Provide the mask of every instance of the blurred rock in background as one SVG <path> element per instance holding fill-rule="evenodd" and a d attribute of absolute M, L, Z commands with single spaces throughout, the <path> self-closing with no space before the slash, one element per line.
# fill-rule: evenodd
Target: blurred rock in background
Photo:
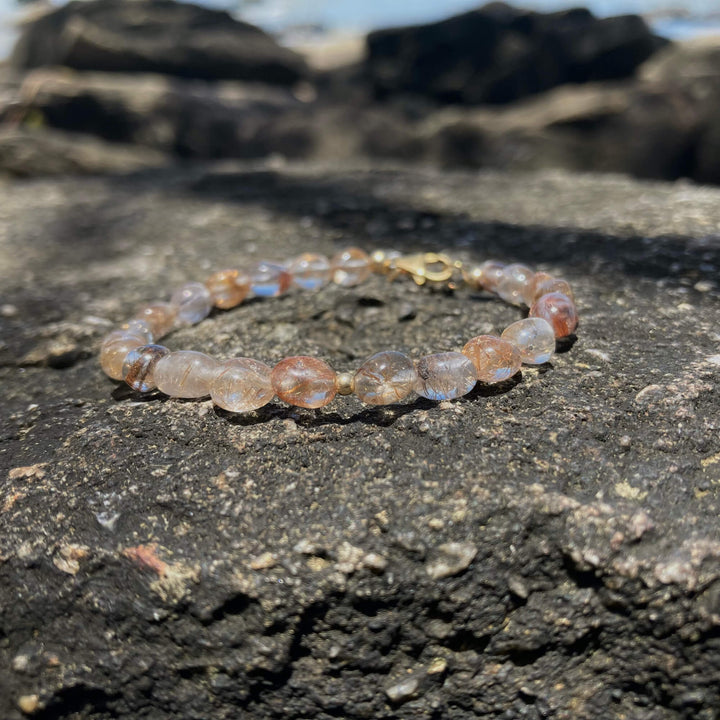
<path fill-rule="evenodd" d="M 112 172 L 179 160 L 276 156 L 340 161 L 359 157 L 454 167 L 549 168 L 618 172 L 656 179 L 686 178 L 720 184 L 720 38 L 672 44 L 654 35 L 638 15 L 599 19 L 584 9 L 542 15 L 497 3 L 440 22 L 370 33 L 364 46 L 354 38 L 324 54 L 318 47 L 305 54 L 282 47 L 263 31 L 220 11 L 164 0 L 88 0 L 53 9 L 27 22 L 0 82 L 0 169 L 12 174 L 29 175 L 62 172 Z"/>

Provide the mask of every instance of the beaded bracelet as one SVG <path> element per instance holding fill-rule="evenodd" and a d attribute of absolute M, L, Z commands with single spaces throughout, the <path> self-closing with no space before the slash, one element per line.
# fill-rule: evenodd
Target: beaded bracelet
<path fill-rule="evenodd" d="M 413 392 L 432 400 L 450 400 L 469 393 L 478 381 L 489 384 L 499 383 L 518 373 L 522 364 L 535 365 L 547 362 L 555 352 L 556 340 L 573 334 L 579 321 L 569 283 L 520 264 L 505 265 L 491 260 L 472 268 L 436 252 L 411 255 L 378 251 L 370 255 L 357 248 L 348 248 L 330 259 L 322 255 L 306 253 L 286 265 L 260 261 L 246 272 L 225 269 L 210 276 L 205 283 L 188 282 L 173 295 L 169 303 L 150 304 L 102 341 L 100 361 L 105 374 L 143 393 L 157 389 L 170 396 L 184 398 L 210 397 L 217 406 L 236 413 L 256 410 L 277 397 L 294 406 L 320 409 L 337 396 L 355 394 L 364 404 L 381 405 L 402 401 Z M 331 282 L 347 287 L 361 284 L 374 272 L 394 277 L 408 275 L 419 285 L 444 283 L 447 287 L 456 288 L 458 275 L 470 288 L 491 292 L 512 305 L 529 307 L 529 316 L 508 326 L 499 337 L 484 334 L 470 339 L 460 352 L 445 352 L 427 355 L 415 360 L 398 351 L 381 351 L 368 358 L 355 373 L 336 373 L 324 360 L 307 356 L 283 358 L 274 368 L 254 359 L 243 357 L 220 361 L 198 351 L 173 351 L 155 342 L 175 328 L 201 322 L 214 308 L 231 309 L 250 297 L 276 297 L 293 287 L 314 291 Z"/>

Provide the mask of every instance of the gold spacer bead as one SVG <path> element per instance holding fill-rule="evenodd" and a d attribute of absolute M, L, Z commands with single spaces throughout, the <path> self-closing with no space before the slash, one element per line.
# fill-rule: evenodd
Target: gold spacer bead
<path fill-rule="evenodd" d="M 337 393 L 340 395 L 351 395 L 354 391 L 354 373 L 344 372 L 342 373 L 338 373 L 337 378 Z"/>

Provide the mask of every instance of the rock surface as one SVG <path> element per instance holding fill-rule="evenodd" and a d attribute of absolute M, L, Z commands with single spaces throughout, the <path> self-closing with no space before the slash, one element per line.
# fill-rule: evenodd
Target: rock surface
<path fill-rule="evenodd" d="M 248 80 L 289 86 L 306 76 L 307 68 L 299 55 L 279 45 L 267 34 L 255 26 L 233 19 L 228 13 L 173 0 L 93 0 L 75 1 L 51 10 L 25 25 L 11 57 L 11 65 L 21 70 L 52 65 L 90 71 L 158 73 L 191 78 Z"/>
<path fill-rule="evenodd" d="M 368 35 L 365 69 L 377 96 L 383 99 L 402 93 L 420 95 L 442 103 L 482 104 L 507 103 L 563 84 L 631 77 L 637 67 L 666 42 L 653 35 L 641 17 L 631 15 L 597 19 L 585 8 L 547 14 L 531 12 L 496 2 L 477 10 L 426 25 L 380 30 Z"/>
<path fill-rule="evenodd" d="M 2 718 L 236 718 L 240 712 L 254 718 L 631 718 L 639 720 L 712 719 L 720 702 L 720 539 L 719 342 L 720 190 L 639 182 L 608 177 L 225 165 L 114 178 L 4 182 L 0 222 L 0 478 L 0 653 Z M 183 282 L 253 257 L 285 258 L 310 249 L 327 252 L 352 244 L 408 250 L 445 248 L 466 258 L 516 259 L 569 279 L 582 312 L 578 340 L 547 365 L 493 389 L 439 405 L 421 399 L 377 410 L 343 398 L 321 411 L 302 411 L 275 403 L 249 416 L 234 416 L 205 403 L 138 397 L 103 378 L 96 357 L 99 338 L 140 303 L 167 296 Z M 247 303 L 168 337 L 167 345 L 228 356 L 246 353 L 269 363 L 298 352 L 324 358 L 339 370 L 351 370 L 378 349 L 393 348 L 416 355 L 458 349 L 470 335 L 501 330 L 519 311 L 465 292 L 449 294 L 377 277 L 363 286 Z"/>

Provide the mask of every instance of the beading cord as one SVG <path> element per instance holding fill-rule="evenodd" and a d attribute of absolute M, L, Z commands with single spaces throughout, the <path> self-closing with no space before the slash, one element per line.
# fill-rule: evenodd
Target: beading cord
<path fill-rule="evenodd" d="M 517 263 L 506 265 L 492 260 L 471 267 L 438 253 L 405 254 L 377 251 L 369 255 L 359 248 L 348 248 L 330 259 L 322 254 L 305 253 L 286 265 L 260 261 L 245 272 L 235 269 L 216 272 L 203 283 L 191 282 L 178 289 L 169 302 L 159 302 L 142 308 L 139 313 L 105 338 L 100 351 L 100 365 L 110 378 L 126 382 L 132 389 L 144 393 L 155 390 L 180 398 L 211 398 L 216 405 L 231 412 L 246 412 L 258 409 L 276 397 L 292 405 L 312 409 L 326 406 L 338 395 L 354 395 L 369 405 L 383 405 L 402 401 L 414 392 L 431 400 L 450 400 L 468 394 L 478 382 L 495 385 L 515 375 L 523 365 L 538 365 L 549 361 L 556 349 L 556 340 L 573 334 L 579 322 L 571 288 L 566 281 Z M 529 308 L 528 317 L 510 324 L 500 336 L 482 335 L 469 339 L 460 352 L 444 352 L 426 355 L 414 360 L 402 352 L 383 350 L 369 357 L 355 373 L 336 373 L 323 359 L 307 356 L 286 357 L 272 368 L 256 359 L 241 357 L 220 361 L 200 351 L 172 351 L 156 342 L 177 327 L 196 324 L 209 315 L 213 307 L 226 310 L 237 306 L 250 297 L 276 297 L 294 287 L 313 292 L 332 282 L 345 287 L 357 286 L 376 272 L 392 278 L 409 275 L 417 284 L 441 284 L 454 289 L 461 280 L 473 289 L 493 293 L 511 305 Z"/>

